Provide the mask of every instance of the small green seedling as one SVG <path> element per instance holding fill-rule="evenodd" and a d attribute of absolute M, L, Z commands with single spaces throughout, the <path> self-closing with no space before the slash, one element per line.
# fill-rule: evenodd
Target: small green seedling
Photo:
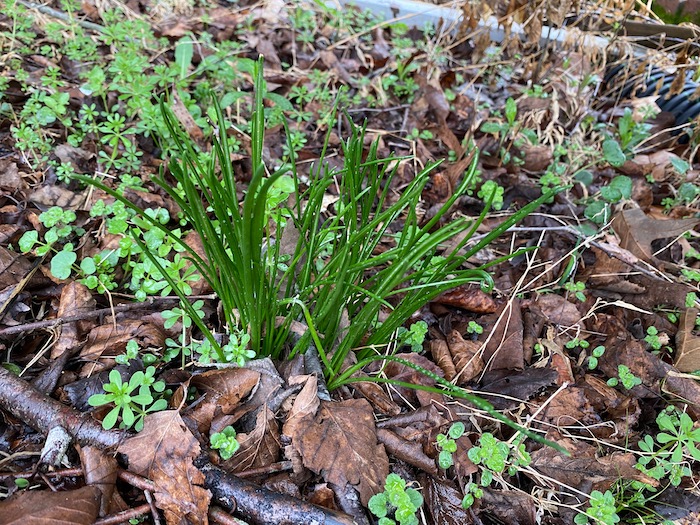
<path fill-rule="evenodd" d="M 585 289 L 585 283 L 578 281 L 576 282 L 570 281 L 564 284 L 564 289 L 571 293 L 581 302 L 585 302 L 586 298 L 584 293 Z"/>
<path fill-rule="evenodd" d="M 115 358 L 116 363 L 123 365 L 128 365 L 129 361 L 137 358 L 139 349 L 137 341 L 133 340 L 129 340 L 126 345 L 125 353 L 117 356 Z"/>
<path fill-rule="evenodd" d="M 656 437 L 657 444 L 651 435 L 646 435 L 643 440 L 638 443 L 639 449 L 645 454 L 639 457 L 636 468 L 655 479 L 660 480 L 667 477 L 673 486 L 678 486 L 684 477 L 692 477 L 692 472 L 689 462 L 683 459 L 688 456 L 696 461 L 700 461 L 700 451 L 698 447 L 700 440 L 700 429 L 695 427 L 692 418 L 686 413 L 679 410 L 673 406 L 669 406 L 658 414 L 656 422 L 660 431 Z"/>
<path fill-rule="evenodd" d="M 425 321 L 419 321 L 412 324 L 409 329 L 402 327 L 398 328 L 398 341 L 400 345 L 410 346 L 412 352 L 419 352 L 423 350 L 423 344 L 429 327 Z"/>
<path fill-rule="evenodd" d="M 664 345 L 668 344 L 669 338 L 666 333 L 660 333 L 657 328 L 653 326 L 649 326 L 647 329 L 647 334 L 644 339 L 644 340 L 656 354 Z"/>
<path fill-rule="evenodd" d="M 106 394 L 93 394 L 87 401 L 92 406 L 99 406 L 113 403 L 114 407 L 104 418 L 102 424 L 103 428 L 109 430 L 115 426 L 120 415 L 121 419 L 120 428 L 129 428 L 133 426 L 136 431 L 140 431 L 143 427 L 143 420 L 146 414 L 166 409 L 168 402 L 164 399 L 154 400 L 152 392 L 163 392 L 166 383 L 154 380 L 155 370 L 154 366 L 149 366 L 145 372 L 139 370 L 133 374 L 128 382 L 124 383 L 119 372 L 113 369 L 109 375 L 110 382 L 102 386 Z"/>
<path fill-rule="evenodd" d="M 613 525 L 619 522 L 620 518 L 617 513 L 617 508 L 615 503 L 615 499 L 611 491 L 607 490 L 604 494 L 599 491 L 593 490 L 590 496 L 590 505 L 585 513 L 579 513 L 574 519 L 575 525 L 585 525 L 591 521 L 596 524 Z"/>
<path fill-rule="evenodd" d="M 454 463 L 453 458 L 453 454 L 457 449 L 456 440 L 463 435 L 465 431 L 465 425 L 461 422 L 456 422 L 451 425 L 448 431 L 447 435 L 441 433 L 436 436 L 436 445 L 439 451 L 440 449 L 438 460 L 439 466 L 443 469 L 449 469 Z"/>
<path fill-rule="evenodd" d="M 227 460 L 231 458 L 240 447 L 240 445 L 236 439 L 236 431 L 232 426 L 228 426 L 220 432 L 212 434 L 210 438 L 210 444 L 212 449 L 218 449 L 220 455 L 223 460 Z"/>
<path fill-rule="evenodd" d="M 608 386 L 615 387 L 621 382 L 624 388 L 631 389 L 638 385 L 642 384 L 642 380 L 638 377 L 634 375 L 626 365 L 619 364 L 618 367 L 618 373 L 619 379 L 614 377 L 610 378 L 607 382 Z"/>
<path fill-rule="evenodd" d="M 593 371 L 598 365 L 598 361 L 604 354 L 606 349 L 603 345 L 599 345 L 592 350 L 591 355 L 588 360 L 588 368 Z"/>
<path fill-rule="evenodd" d="M 475 500 L 483 497 L 483 487 L 473 482 L 469 482 L 465 487 L 465 494 L 461 502 L 462 506 L 465 510 L 469 508 L 474 504 Z"/>
<path fill-rule="evenodd" d="M 478 335 L 483 333 L 483 328 L 480 324 L 475 321 L 471 320 L 473 321 L 469 321 L 467 328 L 467 333 L 472 334 Z"/>
<path fill-rule="evenodd" d="M 402 479 L 399 475 L 392 473 L 387 476 L 384 492 L 376 494 L 370 498 L 368 505 L 369 510 L 379 519 L 378 525 L 418 525 L 419 522 L 416 514 L 423 503 L 423 497 L 417 490 L 406 486 L 406 481 Z"/>

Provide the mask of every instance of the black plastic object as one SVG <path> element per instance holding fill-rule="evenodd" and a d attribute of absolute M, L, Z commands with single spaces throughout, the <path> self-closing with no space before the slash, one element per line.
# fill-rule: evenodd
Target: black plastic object
<path fill-rule="evenodd" d="M 694 71 L 688 70 L 685 75 L 685 83 L 680 92 L 673 94 L 669 94 L 677 73 L 663 70 L 657 67 L 645 67 L 642 74 L 629 74 L 634 64 L 623 64 L 619 63 L 610 67 L 606 72 L 603 83 L 609 95 L 622 99 L 629 98 L 633 96 L 639 98 L 657 95 L 657 104 L 662 111 L 673 114 L 677 125 L 691 124 L 700 114 L 700 83 L 692 80 Z M 687 142 L 688 136 L 679 137 L 681 142 Z M 636 70 L 640 69 L 637 64 Z"/>

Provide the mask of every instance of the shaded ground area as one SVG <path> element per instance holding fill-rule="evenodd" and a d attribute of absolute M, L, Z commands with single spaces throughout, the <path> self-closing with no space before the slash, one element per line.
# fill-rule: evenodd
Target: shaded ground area
<path fill-rule="evenodd" d="M 352 7 L 336 9 L 312 2 L 101 2 L 64 0 L 39 6 L 10 0 L 0 18 L 0 339 L 0 524 L 35 518 L 70 523 L 320 523 L 438 524 L 696 523 L 700 399 L 698 196 L 694 126 L 697 68 L 688 26 L 655 38 L 653 12 L 632 12 L 624 3 L 536 5 L 464 3 L 462 24 L 451 28 L 411 27 L 409 17 L 384 21 Z M 500 43 L 478 28 L 493 15 L 506 33 Z M 580 47 L 584 34 L 608 38 L 608 48 Z M 219 211 L 208 197 L 217 187 L 233 206 Z M 225 224 L 260 223 L 227 237 Z M 519 212 L 540 199 L 537 209 L 511 226 Z M 268 191 L 257 194 L 258 182 L 277 178 Z M 222 239 L 221 259 L 211 259 L 216 239 Z M 545 27 L 566 27 L 558 42 Z M 252 264 L 239 262 L 253 246 Z M 223 134 L 230 150 L 216 150 Z"/>

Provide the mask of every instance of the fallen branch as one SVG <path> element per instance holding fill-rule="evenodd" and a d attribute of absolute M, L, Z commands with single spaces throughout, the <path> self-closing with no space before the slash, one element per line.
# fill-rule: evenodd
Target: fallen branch
<path fill-rule="evenodd" d="M 274 523 L 281 525 L 354 525 L 354 521 L 349 516 L 302 501 L 295 498 L 274 492 L 238 478 L 215 467 L 205 460 L 199 468 L 206 476 L 205 487 L 211 491 L 218 504 L 227 509 L 235 509 L 250 521 L 257 524 Z M 0 366 L 0 407 L 41 433 L 47 434 L 52 427 L 60 425 L 81 445 L 89 444 L 102 448 L 110 448 L 120 443 L 128 434 L 122 431 L 104 430 L 100 424 L 88 414 L 82 413 L 38 392 L 28 383 Z"/>
<path fill-rule="evenodd" d="M 0 330 L 0 337 L 28 332 L 35 330 L 51 328 L 65 324 L 95 318 L 104 315 L 110 315 L 145 308 L 152 306 L 155 302 L 176 301 L 181 300 L 177 297 L 167 296 L 165 297 L 153 297 L 146 301 L 140 302 L 130 303 L 118 306 L 83 312 L 75 315 L 22 324 L 5 328 Z M 204 295 L 200 296 L 192 296 L 192 300 L 203 299 L 215 299 L 215 295 Z"/>

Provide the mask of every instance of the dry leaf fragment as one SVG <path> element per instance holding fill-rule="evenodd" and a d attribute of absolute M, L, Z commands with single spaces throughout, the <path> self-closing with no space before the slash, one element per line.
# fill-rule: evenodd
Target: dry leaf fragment
<path fill-rule="evenodd" d="M 660 260 L 653 254 L 652 242 L 658 239 L 676 238 L 694 227 L 700 223 L 700 219 L 659 220 L 649 217 L 640 208 L 621 211 L 613 218 L 612 227 L 620 238 L 620 246 L 642 259 L 661 268 L 665 266 L 676 267 L 671 263 Z"/>
<path fill-rule="evenodd" d="M 86 286 L 75 281 L 70 281 L 63 289 L 61 293 L 59 306 L 57 314 L 57 318 L 64 318 L 70 315 L 76 315 L 86 311 L 94 310 L 96 302 L 92 295 L 92 293 Z M 60 335 L 58 340 L 51 350 L 51 359 L 58 359 L 64 352 L 72 350 L 81 342 L 81 335 L 79 329 L 79 322 L 64 323 L 60 328 Z"/>
<path fill-rule="evenodd" d="M 57 524 L 91 525 L 97 518 L 100 505 L 100 491 L 97 487 L 86 486 L 76 490 L 57 492 L 52 492 L 48 490 L 38 491 L 22 491 L 9 499 L 0 503 L 0 522 L 4 525 Z"/>
<path fill-rule="evenodd" d="M 193 465 L 193 461 L 201 452 L 199 443 L 185 425 L 177 411 L 168 410 L 146 416 L 142 432 L 128 439 L 118 447 L 118 451 L 128 456 L 129 470 L 152 480 L 157 487 L 154 493 L 157 507 L 163 510 L 168 524 L 197 524 L 208 525 L 207 515 L 212 494 L 203 487 L 205 476 Z"/>
<path fill-rule="evenodd" d="M 440 304 L 457 307 L 471 312 L 480 313 L 494 313 L 497 309 L 496 303 L 492 297 L 476 287 L 468 285 L 463 285 L 438 295 L 433 301 Z"/>
<path fill-rule="evenodd" d="M 291 436 L 294 448 L 300 453 L 305 467 L 322 476 L 327 482 L 343 487 L 347 484 L 352 485 L 359 493 L 362 504 L 366 506 L 371 496 L 383 490 L 383 484 L 389 472 L 389 462 L 383 445 L 377 443 L 373 409 L 365 399 L 350 399 L 339 402 L 331 402 L 321 401 L 317 413 L 308 413 L 300 418 L 296 417 L 292 424 L 288 421 L 284 428 L 284 433 Z"/>
<path fill-rule="evenodd" d="M 248 469 L 270 465 L 278 460 L 280 450 L 279 427 L 274 415 L 268 407 L 263 406 L 257 415 L 255 428 L 249 433 L 239 433 L 236 438 L 240 445 L 239 449 L 236 453 L 223 468 L 235 472 L 240 472 Z"/>
<path fill-rule="evenodd" d="M 457 384 L 463 385 L 469 382 L 481 373 L 484 368 L 484 363 L 480 351 L 482 344 L 477 341 L 465 340 L 459 331 L 454 330 L 447 336 L 447 344 L 456 370 Z"/>
<path fill-rule="evenodd" d="M 430 352 L 435 362 L 442 370 L 446 379 L 450 382 L 457 374 L 457 372 L 450 353 L 447 342 L 441 339 L 432 339 L 429 344 Z"/>
<path fill-rule="evenodd" d="M 596 447 L 583 443 L 575 443 L 573 451 L 565 442 L 559 441 L 562 445 L 570 449 L 571 456 L 567 457 L 550 447 L 544 447 L 533 452 L 531 466 L 548 476 L 562 483 L 573 487 L 586 493 L 596 490 L 604 492 L 610 488 L 612 484 L 621 478 L 640 481 L 657 487 L 659 482 L 645 475 L 635 468 L 637 457 L 631 453 L 614 453 L 608 456 L 596 457 L 597 451 Z"/>
<path fill-rule="evenodd" d="M 682 312 L 680 318 L 679 329 L 676 335 L 676 343 L 677 349 L 674 364 L 677 369 L 681 372 L 691 373 L 700 370 L 700 337 L 693 334 L 696 319 L 700 311 L 695 308 L 690 308 Z"/>

